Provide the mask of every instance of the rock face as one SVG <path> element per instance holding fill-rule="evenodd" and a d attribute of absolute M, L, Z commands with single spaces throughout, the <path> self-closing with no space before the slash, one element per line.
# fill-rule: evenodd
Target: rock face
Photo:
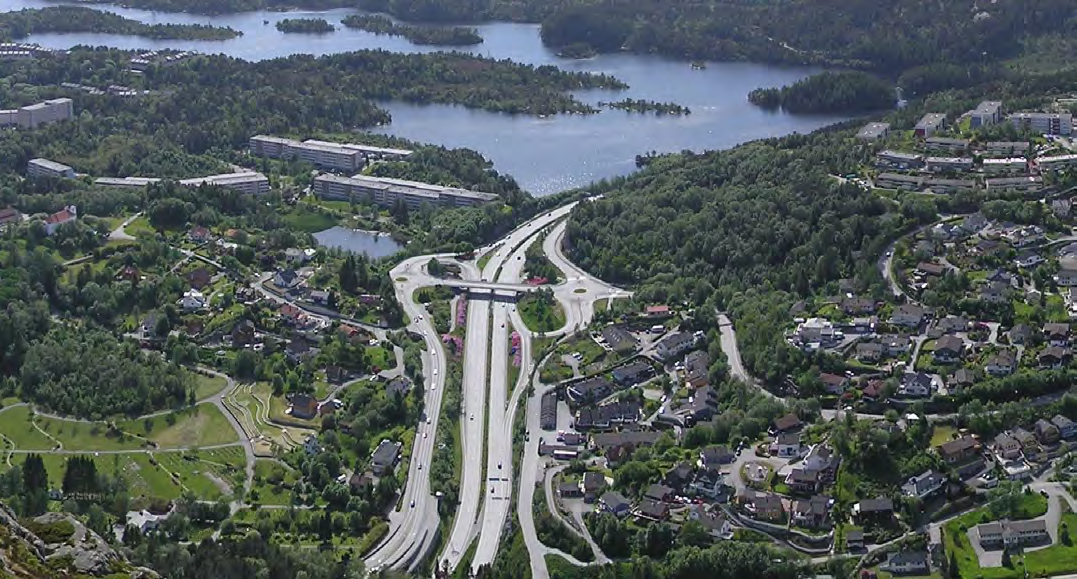
<path fill-rule="evenodd" d="M 76 576 L 121 576 L 126 572 L 131 578 L 150 579 L 159 577 L 155 572 L 140 568 L 135 568 L 120 554 L 110 547 L 104 539 L 86 527 L 73 516 L 63 513 L 48 513 L 38 517 L 24 526 L 6 506 L 0 504 L 0 576 L 22 579 L 47 579 Z"/>

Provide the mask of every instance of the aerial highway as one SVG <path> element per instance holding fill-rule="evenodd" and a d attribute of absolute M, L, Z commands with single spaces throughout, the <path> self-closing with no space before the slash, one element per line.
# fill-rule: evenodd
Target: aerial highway
<path fill-rule="evenodd" d="M 403 261 L 390 272 L 399 301 L 410 320 L 407 330 L 422 337 L 426 345 L 423 360 L 426 414 L 416 437 L 400 508 L 389 515 L 389 535 L 365 558 L 368 570 L 397 569 L 415 572 L 434 546 L 439 523 L 438 500 L 431 492 L 428 466 L 433 454 L 445 383 L 446 357 L 440 338 L 424 306 L 413 300 L 416 290 L 439 285 L 471 290 L 491 290 L 489 296 L 504 292 L 517 293 L 534 289 L 523 282 L 523 270 L 526 248 L 537 241 L 539 233 L 555 224 L 543 245 L 549 259 L 564 272 L 566 279 L 552 288 L 566 315 L 566 326 L 546 335 L 567 335 L 591 322 L 594 300 L 631 295 L 591 277 L 569 262 L 559 250 L 566 224 L 556 224 L 570 213 L 575 203 L 545 213 L 523 224 L 497 242 L 476 250 L 489 259 L 481 270 L 472 262 L 461 262 L 461 279 L 451 280 L 431 276 L 425 269 L 430 259 L 454 260 L 449 254 L 419 256 Z M 513 305 L 485 299 L 483 291 L 470 292 L 463 360 L 461 439 L 463 462 L 461 466 L 460 496 L 455 518 L 437 561 L 455 569 L 474 540 L 479 540 L 471 568 L 494 561 L 510 507 L 514 480 L 512 469 L 512 425 L 519 402 L 528 387 L 532 367 L 530 333 Z M 521 333 L 522 363 L 519 380 L 513 385 L 508 384 L 510 327 Z"/>

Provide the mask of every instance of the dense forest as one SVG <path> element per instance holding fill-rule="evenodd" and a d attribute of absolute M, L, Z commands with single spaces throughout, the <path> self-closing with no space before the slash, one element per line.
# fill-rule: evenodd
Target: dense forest
<path fill-rule="evenodd" d="M 332 32 L 336 30 L 334 26 L 325 19 L 317 18 L 297 18 L 293 19 L 284 19 L 276 23 L 276 29 L 285 33 L 311 33 L 322 34 Z"/>
<path fill-rule="evenodd" d="M 748 97 L 752 103 L 767 109 L 782 109 L 794 113 L 854 113 L 878 111 L 891 108 L 896 100 L 894 87 L 882 79 L 862 72 L 847 71 L 843 72 L 825 72 L 807 77 L 791 85 L 778 88 L 762 88 L 753 90 Z"/>
<path fill-rule="evenodd" d="M 312 10 L 325 10 L 356 7 L 356 0 L 124 0 L 122 4 L 129 7 L 155 11 L 172 12 L 186 12 L 212 15 L 229 14 L 260 10 L 283 10 L 297 8 Z M 115 0 L 81 0 L 88 3 L 99 4 L 114 4 Z"/>
<path fill-rule="evenodd" d="M 57 6 L 40 9 L 28 9 L 11 12 L 0 12 L 0 40 L 15 40 L 24 38 L 36 33 L 57 33 L 88 32 L 138 36 L 162 40 L 226 40 L 243 34 L 230 28 L 196 24 L 147 24 L 112 13 L 75 6 Z"/>
<path fill-rule="evenodd" d="M 750 143 L 729 151 L 658 157 L 640 174 L 595 186 L 592 192 L 606 195 L 601 201 L 581 203 L 569 222 L 567 233 L 570 255 L 578 265 L 613 283 L 636 285 L 640 299 L 665 303 L 684 301 L 732 311 L 737 317 L 738 336 L 749 368 L 775 380 L 804 362 L 796 352 L 784 347 L 781 333 L 791 301 L 840 278 L 878 279 L 870 259 L 862 257 L 880 254 L 887 239 L 911 219 L 893 211 L 887 202 L 855 186 L 842 184 L 827 175 L 857 166 L 859 152 L 848 144 L 846 131 L 829 131 Z"/>
<path fill-rule="evenodd" d="M 479 44 L 484 41 L 475 28 L 461 27 L 422 27 L 397 24 L 387 17 L 378 15 L 364 15 L 354 14 L 346 17 L 340 22 L 347 27 L 385 35 L 401 36 L 418 45 L 465 46 Z"/>

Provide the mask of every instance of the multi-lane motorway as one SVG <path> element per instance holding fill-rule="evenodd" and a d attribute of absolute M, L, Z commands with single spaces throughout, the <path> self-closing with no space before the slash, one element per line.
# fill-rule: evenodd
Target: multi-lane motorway
<path fill-rule="evenodd" d="M 427 387 L 425 405 L 428 420 L 420 424 L 420 435 L 416 437 L 401 509 L 390 514 L 390 534 L 365 560 L 369 569 L 393 568 L 414 571 L 433 546 L 439 522 L 436 498 L 430 494 L 428 467 L 433 453 L 445 376 L 445 355 L 439 338 L 423 306 L 413 300 L 417 289 L 440 284 L 467 288 L 473 293 L 468 308 L 463 364 L 461 439 L 464 460 L 461 466 L 460 497 L 453 525 L 444 542 L 438 563 L 455 569 L 474 540 L 478 541 L 472 563 L 473 569 L 494 561 L 510 507 L 514 481 L 512 470 L 512 426 L 519 400 L 526 391 L 532 368 L 530 334 L 513 304 L 489 300 L 472 290 L 493 289 L 514 292 L 530 288 L 523 284 L 524 254 L 540 232 L 568 216 L 575 204 L 556 209 L 527 222 L 496 243 L 477 251 L 490 257 L 482 270 L 470 262 L 461 263 L 462 279 L 451 281 L 430 276 L 424 268 L 431 258 L 452 259 L 447 255 L 414 257 L 403 262 L 391 271 L 398 298 L 411 321 L 407 329 L 422 336 L 427 346 L 423 361 Z M 594 300 L 628 295 L 585 274 L 566 259 L 560 249 L 565 223 L 554 226 L 542 246 L 549 259 L 564 272 L 566 280 L 552 288 L 567 317 L 564 328 L 546 335 L 565 335 L 590 323 Z M 521 335 L 521 376 L 515 385 L 509 385 L 509 331 L 514 327 Z"/>

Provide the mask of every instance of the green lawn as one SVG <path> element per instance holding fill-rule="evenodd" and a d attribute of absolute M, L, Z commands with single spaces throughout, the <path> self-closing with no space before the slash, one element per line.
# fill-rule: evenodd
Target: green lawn
<path fill-rule="evenodd" d="M 199 373 L 192 373 L 195 383 L 195 400 L 203 400 L 217 394 L 226 388 L 227 384 L 227 380 L 223 377 L 211 376 Z"/>
<path fill-rule="evenodd" d="M 331 216 L 312 211 L 303 206 L 296 206 L 296 208 L 283 216 L 284 220 L 288 225 L 290 230 L 312 233 L 318 232 L 332 227 L 337 225 L 337 220 Z"/>
<path fill-rule="evenodd" d="M 957 430 L 954 426 L 946 424 L 937 424 L 934 427 L 930 444 L 931 447 L 936 447 L 953 439 L 953 435 L 956 434 Z"/>
<path fill-rule="evenodd" d="M 62 442 L 64 450 L 91 451 L 136 450 L 146 447 L 145 441 L 109 428 L 106 424 L 81 422 L 55 419 L 38 416 L 35 421 L 41 429 Z"/>
<path fill-rule="evenodd" d="M 172 420 L 165 416 L 160 416 L 149 419 L 137 419 L 124 422 L 119 425 L 122 430 L 155 441 L 161 449 L 207 446 L 238 442 L 238 436 L 227 419 L 215 405 L 206 403 L 171 414 Z"/>
<path fill-rule="evenodd" d="M 125 231 L 128 234 L 135 237 L 150 237 L 155 236 L 157 232 L 146 217 L 140 216 L 126 226 Z"/>
<path fill-rule="evenodd" d="M 560 304 L 555 299 L 550 303 L 546 303 L 536 296 L 529 295 L 520 300 L 518 307 L 524 322 L 531 331 L 540 332 L 548 332 L 562 328 L 565 323 L 565 315 Z"/>
<path fill-rule="evenodd" d="M 183 487 L 202 500 L 216 500 L 223 497 L 232 497 L 241 490 L 244 478 L 244 466 L 245 458 L 241 447 L 236 447 L 194 452 L 159 453 L 154 456 L 162 467 L 178 476 Z"/>
<path fill-rule="evenodd" d="M 52 450 L 57 444 L 33 427 L 30 421 L 30 409 L 26 407 L 14 407 L 6 410 L 0 414 L 0 434 L 12 441 L 18 450 Z"/>
<path fill-rule="evenodd" d="M 255 476 L 250 501 L 265 505 L 289 505 L 291 501 L 291 492 L 290 488 L 299 478 L 296 472 L 275 461 L 260 459 L 255 462 Z"/>

